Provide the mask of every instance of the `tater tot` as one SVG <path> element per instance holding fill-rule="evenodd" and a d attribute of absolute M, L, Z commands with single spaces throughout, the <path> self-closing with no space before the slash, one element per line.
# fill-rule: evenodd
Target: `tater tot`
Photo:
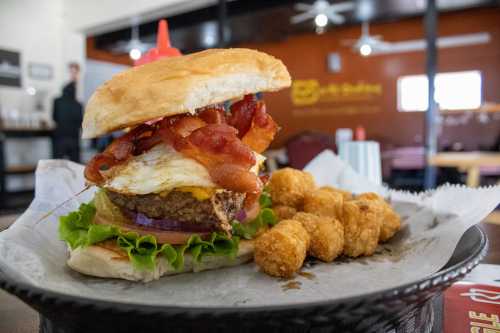
<path fill-rule="evenodd" d="M 382 196 L 372 192 L 364 193 L 356 197 L 362 200 L 371 200 L 379 202 L 381 207 L 381 219 L 382 223 L 381 228 L 379 239 L 380 242 L 384 242 L 388 240 L 393 237 L 396 232 L 400 230 L 401 226 L 400 216 L 394 211 L 390 204 L 387 203 Z"/>
<path fill-rule="evenodd" d="M 309 234 L 310 238 L 310 244 L 308 254 L 325 262 L 331 262 L 343 252 L 344 244 L 344 232 L 343 225 L 336 219 L 328 217 L 323 217 L 308 213 L 300 212 L 292 218 L 302 223 L 302 224 Z"/>
<path fill-rule="evenodd" d="M 268 183 L 268 188 L 274 205 L 284 205 L 300 209 L 302 206 L 305 193 L 312 191 L 316 188 L 313 176 L 306 172 L 289 168 L 285 168 L 273 172 Z"/>
<path fill-rule="evenodd" d="M 380 234 L 381 224 L 381 208 L 377 203 L 369 200 L 353 200 L 344 203 L 343 208 L 344 243 L 344 254 L 352 257 L 356 257 L 364 255 L 372 255 L 377 247 Z"/>
<path fill-rule="evenodd" d="M 344 201 L 353 200 L 353 195 L 351 192 L 344 190 L 336 188 L 329 186 L 324 186 L 319 188 L 322 190 L 329 191 L 334 193 L 338 193 L 342 194 Z"/>
<path fill-rule="evenodd" d="M 306 194 L 304 198 L 304 202 L 303 211 L 321 216 L 325 216 L 334 218 L 338 219 L 342 216 L 342 212 L 343 198 L 342 194 L 323 189 L 319 189 Z"/>
<path fill-rule="evenodd" d="M 284 220 L 265 233 L 258 237 L 255 242 L 255 246 L 254 259 L 256 264 L 266 273 L 273 276 L 282 277 L 290 277 L 301 268 L 309 246 L 310 238 L 307 232 L 299 221 L 291 220 Z"/>
<path fill-rule="evenodd" d="M 297 212 L 297 210 L 293 207 L 283 205 L 279 205 L 272 207 L 272 208 L 278 220 L 279 221 L 287 219 L 291 219 Z"/>

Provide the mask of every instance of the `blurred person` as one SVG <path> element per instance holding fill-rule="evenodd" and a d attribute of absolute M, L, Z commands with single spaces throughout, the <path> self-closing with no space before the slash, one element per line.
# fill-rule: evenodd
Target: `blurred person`
<path fill-rule="evenodd" d="M 64 86 L 61 96 L 55 99 L 53 105 L 53 119 L 56 125 L 52 141 L 54 158 L 67 158 L 75 162 L 80 162 L 80 152 L 79 139 L 83 108 L 81 103 L 76 100 L 76 82 L 77 84 L 80 69 L 79 65 L 75 63 L 69 64 L 70 76 L 70 82 Z"/>

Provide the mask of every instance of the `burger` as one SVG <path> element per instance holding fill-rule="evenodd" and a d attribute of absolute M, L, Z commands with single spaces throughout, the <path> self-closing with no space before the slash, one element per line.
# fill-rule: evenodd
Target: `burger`
<path fill-rule="evenodd" d="M 260 171 L 265 158 L 261 155 L 270 144 L 279 128 L 267 111 L 264 101 L 257 96 L 260 92 L 275 91 L 290 86 L 291 80 L 286 68 L 280 60 L 264 53 L 248 49 L 213 49 L 188 55 L 163 59 L 126 70 L 105 83 L 94 92 L 86 108 L 82 126 L 82 137 L 89 139 L 120 131 L 122 135 L 115 138 L 104 151 L 94 156 L 85 167 L 84 176 L 89 185 L 96 187 L 93 200 L 80 205 L 79 209 L 60 218 L 59 234 L 69 247 L 68 266 L 77 271 L 92 276 L 140 281 L 149 281 L 165 275 L 199 271 L 241 264 L 253 259 L 253 239 L 260 230 L 275 223 L 273 212 L 269 209 L 270 199 L 265 190 L 265 178 Z"/>

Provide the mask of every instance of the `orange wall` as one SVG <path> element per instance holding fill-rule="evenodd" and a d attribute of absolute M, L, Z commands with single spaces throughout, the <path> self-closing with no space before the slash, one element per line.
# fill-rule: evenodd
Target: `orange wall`
<path fill-rule="evenodd" d="M 95 39 L 92 37 L 87 37 L 86 42 L 86 55 L 88 59 L 90 59 L 107 62 L 115 63 L 129 66 L 133 66 L 133 62 L 127 53 L 117 54 L 112 53 L 108 51 L 97 49 L 95 46 Z"/>
<path fill-rule="evenodd" d="M 360 26 L 333 28 L 322 35 L 310 34 L 298 35 L 281 42 L 258 44 L 246 44 L 241 46 L 254 48 L 267 52 L 279 58 L 285 63 L 293 79 L 317 79 L 322 84 L 347 82 L 351 83 L 364 82 L 382 85 L 382 95 L 367 102 L 329 102 L 313 107 L 297 107 L 292 105 L 289 89 L 276 93 L 265 94 L 269 111 L 283 127 L 274 146 L 280 146 L 293 135 L 307 129 L 334 133 L 336 128 L 345 127 L 353 128 L 360 124 L 365 127 L 369 138 L 378 140 L 387 145 L 403 146 L 421 144 L 424 127 L 424 113 L 413 112 L 403 113 L 397 111 L 396 83 L 399 76 L 425 73 L 425 52 L 418 52 L 373 56 L 364 58 L 352 52 L 350 48 L 340 44 L 343 39 L 356 39 L 360 33 Z M 481 9 L 477 10 L 439 15 L 439 36 L 444 36 L 485 31 L 490 32 L 492 39 L 489 44 L 445 49 L 439 49 L 439 71 L 481 70 L 483 80 L 483 100 L 500 102 L 500 9 Z M 464 126 L 444 127 L 440 140 L 441 144 L 457 141 L 463 142 L 468 149 L 476 149 L 481 145 L 491 145 L 500 132 L 500 123 L 498 119 L 482 125 L 475 118 Z M 425 38 L 421 18 L 416 18 L 392 23 L 374 24 L 371 28 L 371 34 L 380 34 L 388 41 L 398 41 Z M 342 68 L 340 73 L 329 73 L 326 61 L 329 52 L 337 52 L 341 55 Z M 346 107 L 354 107 L 354 114 L 346 113 Z"/>

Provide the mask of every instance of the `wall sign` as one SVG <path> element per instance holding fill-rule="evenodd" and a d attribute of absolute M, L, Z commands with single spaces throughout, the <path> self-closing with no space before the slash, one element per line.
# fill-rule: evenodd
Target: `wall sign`
<path fill-rule="evenodd" d="M 28 73 L 30 77 L 30 78 L 40 80 L 51 80 L 53 77 L 53 69 L 51 65 L 50 64 L 34 63 L 29 63 L 28 66 Z"/>
<path fill-rule="evenodd" d="M 15 87 L 21 87 L 21 75 L 20 54 L 19 52 L 11 51 L 0 49 L 0 85 Z"/>
<path fill-rule="evenodd" d="M 341 83 L 332 83 L 321 85 L 316 79 L 309 79 L 307 80 L 294 80 L 292 84 L 291 95 L 291 99 L 294 106 L 310 106 L 325 103 L 356 102 L 366 102 L 381 97 L 382 93 L 382 88 L 381 84 L 360 82 L 354 83 L 345 82 Z"/>

